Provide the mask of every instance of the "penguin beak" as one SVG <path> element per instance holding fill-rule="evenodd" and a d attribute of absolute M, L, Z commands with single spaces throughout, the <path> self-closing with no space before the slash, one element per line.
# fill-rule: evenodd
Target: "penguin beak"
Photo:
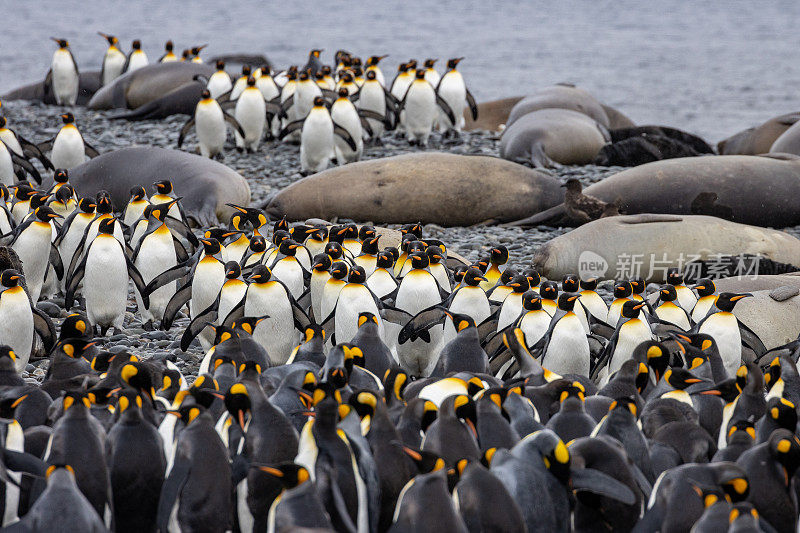
<path fill-rule="evenodd" d="M 732 297 L 730 298 L 732 302 L 734 302 L 742 299 L 748 297 L 752 297 L 753 295 L 749 293 L 744 293 Z"/>

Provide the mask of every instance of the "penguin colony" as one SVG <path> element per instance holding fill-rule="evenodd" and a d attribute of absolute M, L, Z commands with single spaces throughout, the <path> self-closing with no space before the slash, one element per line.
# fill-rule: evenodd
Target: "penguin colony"
<path fill-rule="evenodd" d="M 569 275 L 560 280 L 543 280 L 534 268 L 509 268 L 509 250 L 500 245 L 471 265 L 449 255 L 446 244 L 426 237 L 420 224 L 403 226 L 399 248 L 384 246 L 375 227 L 272 221 L 259 209 L 239 206 L 225 227 L 191 229 L 168 179 L 132 191 L 124 211 L 115 214 L 108 194 L 80 198 L 69 183 L 69 166 L 97 153 L 81 139 L 71 114 L 63 114 L 64 126 L 54 139 L 36 146 L 3 124 L 0 133 L 9 161 L 1 190 L 0 231 L 24 267 L 0 272 L 0 435 L 2 439 L 2 524 L 5 531 L 467 531 L 796 531 L 798 515 L 795 475 L 800 466 L 798 340 L 770 351 L 731 311 L 749 293 L 719 293 L 710 278 L 688 287 L 679 271 L 670 272 L 666 284 L 648 295 L 643 279 L 617 280 L 610 305 L 595 291 L 600 280 Z M 297 94 L 250 98 L 259 87 L 249 72 L 229 119 L 219 105 L 195 116 L 203 155 L 215 156 L 213 131 L 200 126 L 206 119 L 231 122 L 243 149 L 256 149 L 263 133 L 248 120 L 254 108 L 287 134 L 315 143 L 320 135 L 290 125 L 325 114 L 332 133 L 345 140 L 329 149 L 340 163 L 359 150 L 334 130 L 362 122 L 333 121 L 337 99 L 328 111 L 323 93 L 306 101 Z M 196 342 L 205 353 L 194 381 L 168 360 L 146 360 L 133 353 L 98 349 L 98 337 L 123 330 L 130 289 L 146 325 L 167 329 L 183 314 L 191 318 L 180 339 L 184 350 Z M 116 38 L 104 35 L 110 45 L 102 66 L 104 81 L 147 60 L 119 52 Z M 395 114 L 412 141 L 426 142 L 406 89 Z M 67 315 L 57 327 L 34 303 L 63 293 Z M 32 386 L 19 375 L 29 361 L 45 357 L 50 361 L 43 383 Z M 409 67 L 407 82 L 442 88 L 430 61 L 422 71 Z M 54 174 L 54 185 L 46 191 L 20 179 L 42 180 L 32 158 Z M 237 89 L 211 77 L 204 100 Z M 66 44 L 60 41 L 51 76 L 62 78 Z M 348 113 L 349 73 L 343 72 L 343 117 Z M 198 60 L 199 48 L 183 52 L 184 60 Z M 163 60 L 178 60 L 169 42 Z"/>

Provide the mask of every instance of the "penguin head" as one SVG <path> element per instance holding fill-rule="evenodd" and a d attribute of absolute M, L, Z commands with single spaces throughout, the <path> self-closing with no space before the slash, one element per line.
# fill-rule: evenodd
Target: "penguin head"
<path fill-rule="evenodd" d="M 7 120 L 4 116 L 0 115 L 0 129 L 5 129 L 5 128 L 7 124 Z"/>
<path fill-rule="evenodd" d="M 176 392 L 181 389 L 183 379 L 179 370 L 171 368 L 165 368 L 162 373 L 162 385 L 160 389 L 161 392 L 172 391 Z"/>
<path fill-rule="evenodd" d="M 623 304 L 621 312 L 621 316 L 631 319 L 637 318 L 640 314 L 642 308 L 646 305 L 645 302 L 636 301 L 632 300 L 628 300 Z"/>
<path fill-rule="evenodd" d="M 141 50 L 141 41 L 138 39 L 132 41 L 132 45 L 131 45 L 133 50 Z"/>
<path fill-rule="evenodd" d="M 94 213 L 96 206 L 95 200 L 89 197 L 85 197 L 78 200 L 78 207 L 81 212 L 88 214 Z"/>
<path fill-rule="evenodd" d="M 669 367 L 664 374 L 664 378 L 670 386 L 671 385 L 674 389 L 683 390 L 694 384 L 706 381 L 697 377 L 688 370 L 680 367 Z"/>
<path fill-rule="evenodd" d="M 574 178 L 570 178 L 564 183 L 560 186 L 566 188 L 567 192 L 576 194 L 582 192 L 582 185 L 579 180 Z"/>
<path fill-rule="evenodd" d="M 522 304 L 523 308 L 527 311 L 536 311 L 542 309 L 541 299 L 538 293 L 534 291 L 530 290 L 524 293 L 522 299 Z"/>
<path fill-rule="evenodd" d="M 5 361 L 9 360 L 13 363 L 16 359 L 16 354 L 10 346 L 6 345 L 0 345 L 0 361 Z"/>
<path fill-rule="evenodd" d="M 252 335 L 257 325 L 262 321 L 270 317 L 266 314 L 258 317 L 241 317 L 232 322 L 231 326 L 233 330 L 237 332 L 240 338 Z"/>
<path fill-rule="evenodd" d="M 733 423 L 728 431 L 726 441 L 729 445 L 735 438 L 754 443 L 756 439 L 756 434 L 754 424 L 752 417 L 748 420 L 739 420 Z"/>
<path fill-rule="evenodd" d="M 292 489 L 304 483 L 310 479 L 310 474 L 306 468 L 293 462 L 285 462 L 272 466 L 256 466 L 259 470 L 273 477 L 278 479 L 283 489 L 288 490 Z"/>
<path fill-rule="evenodd" d="M 536 269 L 531 267 L 525 269 L 522 273 L 528 278 L 530 288 L 538 287 L 541 282 L 541 278 L 540 275 Z"/>
<path fill-rule="evenodd" d="M 561 439 L 551 430 L 541 430 L 530 435 L 525 439 L 531 439 L 531 444 L 537 449 L 546 468 L 564 485 L 568 485 L 571 473 L 570 468 L 571 459 L 568 449 Z"/>
<path fill-rule="evenodd" d="M 319 58 L 324 49 L 312 49 L 309 53 L 309 58 Z"/>
<path fill-rule="evenodd" d="M 133 410 L 137 411 L 141 410 L 143 403 L 141 395 L 137 392 L 133 390 L 124 390 L 119 393 L 116 406 L 116 411 L 120 416 L 129 410 Z"/>
<path fill-rule="evenodd" d="M 36 191 L 30 198 L 30 208 L 35 210 L 37 208 L 45 205 L 50 197 L 50 195 L 46 193 L 40 191 Z M 40 220 L 46 221 L 44 218 Z"/>
<path fill-rule="evenodd" d="M 272 73 L 272 70 L 270 65 L 265 63 L 260 68 L 262 78 L 263 77 L 271 77 Z"/>
<path fill-rule="evenodd" d="M 154 204 L 148 205 L 145 211 L 148 217 L 152 217 L 156 220 L 161 222 L 165 221 L 170 209 L 182 199 L 181 196 L 170 201 L 159 204 Z"/>
<path fill-rule="evenodd" d="M 697 284 L 692 287 L 695 291 L 696 290 L 699 296 L 702 297 L 713 295 L 716 291 L 716 287 L 712 279 L 704 278 L 699 280 Z"/>
<path fill-rule="evenodd" d="M 352 364 L 348 365 L 347 358 L 353 358 L 351 345 L 343 344 L 338 344 L 326 356 L 323 381 L 327 384 L 333 386 L 336 390 L 346 386 L 349 378 L 349 371 L 348 366 L 352 369 Z"/>
<path fill-rule="evenodd" d="M 203 246 L 204 251 L 207 256 L 213 256 L 221 252 L 221 246 L 219 242 L 216 238 L 210 237 L 205 237 L 198 239 Z"/>
<path fill-rule="evenodd" d="M 211 94 L 209 90 L 208 89 L 204 89 L 201 93 L 201 101 L 207 102 L 207 101 L 211 100 Z"/>
<path fill-rule="evenodd" d="M 95 200 L 96 212 L 99 214 L 107 214 L 113 212 L 113 207 L 111 197 L 109 193 L 104 190 L 100 190 L 96 195 Z"/>
<path fill-rule="evenodd" d="M 497 266 L 503 265 L 508 262 L 509 257 L 509 253 L 507 247 L 503 245 L 498 245 L 493 247 L 490 251 L 490 259 L 491 263 Z"/>
<path fill-rule="evenodd" d="M 224 264 L 225 271 L 225 275 L 226 279 L 231 280 L 239 278 L 241 275 L 241 267 L 237 261 L 229 261 Z"/>
<path fill-rule="evenodd" d="M 425 81 L 425 75 L 426 71 L 423 69 L 417 69 L 415 72 L 415 81 Z"/>
<path fill-rule="evenodd" d="M 380 237 L 375 235 L 374 237 L 362 240 L 362 244 L 361 251 L 362 255 L 374 255 L 378 253 L 378 244 Z"/>
<path fill-rule="evenodd" d="M 314 256 L 312 266 L 312 271 L 319 272 L 327 272 L 331 268 L 332 264 L 331 257 L 325 253 L 321 253 Z"/>
<path fill-rule="evenodd" d="M 169 40 L 165 43 L 165 51 L 168 53 L 172 53 L 174 48 L 174 44 L 173 41 Z"/>
<path fill-rule="evenodd" d="M 321 325 L 315 324 L 310 324 L 305 327 L 304 336 L 304 342 L 307 343 L 316 338 L 318 338 L 324 341 L 326 335 L 325 331 Z"/>
<path fill-rule="evenodd" d="M 260 253 L 266 251 L 267 247 L 266 239 L 260 235 L 254 235 L 249 242 L 248 249 L 254 253 Z"/>
<path fill-rule="evenodd" d="M 389 406 L 397 403 L 404 403 L 403 396 L 403 392 L 409 381 L 409 375 L 398 367 L 386 369 L 382 380 L 384 388 L 386 401 Z"/>
<path fill-rule="evenodd" d="M 672 302 L 677 300 L 677 291 L 674 285 L 666 284 L 661 286 L 659 290 L 659 297 L 661 301 L 666 302 Z"/>
<path fill-rule="evenodd" d="M 429 259 L 429 264 L 438 264 L 445 258 L 442 249 L 437 246 L 429 246 L 424 250 Z"/>
<path fill-rule="evenodd" d="M 153 185 L 157 193 L 163 195 L 170 195 L 173 191 L 173 183 L 169 180 L 161 180 L 153 184 Z"/>
<path fill-rule="evenodd" d="M 443 401 L 442 406 L 442 410 L 449 410 L 451 400 L 454 415 L 464 421 L 470 429 L 474 429 L 477 423 L 477 413 L 475 401 L 468 394 L 460 394 L 455 396 L 452 396 Z"/>
<path fill-rule="evenodd" d="M 273 234 L 272 241 L 275 246 L 279 248 L 280 244 L 286 240 L 291 240 L 291 235 L 288 231 L 282 230 L 276 230 Z"/>
<path fill-rule="evenodd" d="M 113 217 L 108 217 L 110 218 L 101 219 L 99 223 L 98 232 L 100 234 L 109 235 L 113 235 L 115 227 L 117 220 Z"/>
<path fill-rule="evenodd" d="M 416 70 L 417 66 L 418 63 L 416 59 L 410 59 L 406 64 L 407 70 Z"/>
<path fill-rule="evenodd" d="M 420 253 L 424 253 L 427 247 L 426 243 L 420 240 L 410 238 L 403 241 L 404 250 L 407 254 Z"/>
<path fill-rule="evenodd" d="M 126 363 L 120 370 L 120 379 L 126 384 L 133 389 L 141 392 L 151 399 L 155 396 L 155 392 L 152 375 L 148 368 L 138 361 Z"/>
<path fill-rule="evenodd" d="M 14 197 L 19 201 L 29 201 L 32 196 L 38 192 L 29 185 L 25 183 L 21 183 L 14 186 Z"/>
<path fill-rule="evenodd" d="M 577 275 L 573 274 L 568 274 L 562 278 L 561 290 L 565 292 L 570 292 L 575 293 L 579 291 L 580 287 L 579 279 Z"/>
<path fill-rule="evenodd" d="M 408 255 L 408 260 L 410 263 L 412 269 L 416 270 L 420 270 L 428 268 L 430 262 L 429 258 L 426 253 L 422 252 L 415 252 Z"/>
<path fill-rule="evenodd" d="M 182 52 L 182 57 L 181 61 L 185 61 L 184 62 L 190 59 L 190 50 L 188 49 L 184 49 Z"/>
<path fill-rule="evenodd" d="M 292 257 L 296 255 L 297 250 L 302 246 L 289 237 L 281 242 L 278 246 L 279 252 L 284 255 Z"/>
<path fill-rule="evenodd" d="M 49 222 L 54 219 L 59 218 L 64 218 L 58 214 L 49 207 L 45 206 L 40 206 L 35 209 L 34 213 L 37 219 L 42 222 Z"/>
<path fill-rule="evenodd" d="M 753 295 L 749 293 L 739 293 L 723 292 L 717 298 L 716 305 L 722 312 L 732 312 L 737 302 L 742 299 L 748 297 L 752 297 Z"/>
<path fill-rule="evenodd" d="M 462 57 L 458 57 L 460 58 L 452 58 L 448 60 L 447 64 L 447 68 L 450 70 L 456 69 L 457 65 L 465 58 Z"/>
<path fill-rule="evenodd" d="M 574 293 L 561 293 L 558 298 L 557 304 L 559 309 L 569 312 L 574 310 L 575 304 L 579 297 L 579 295 Z"/>
<path fill-rule="evenodd" d="M 366 283 L 367 276 L 363 267 L 356 265 L 351 268 L 348 274 L 348 283 L 358 284 L 362 284 Z"/>
<path fill-rule="evenodd" d="M 631 288 L 632 294 L 643 294 L 646 288 L 646 284 L 643 278 L 639 277 L 635 277 L 637 278 L 633 278 L 629 281 Z"/>
<path fill-rule="evenodd" d="M 316 96 L 313 101 L 313 106 L 316 108 L 320 109 L 326 107 L 325 99 L 321 96 Z"/>
<path fill-rule="evenodd" d="M 781 357 L 776 356 L 771 362 L 767 368 L 764 373 L 764 380 L 766 384 L 768 392 L 772 389 L 781 377 L 782 371 L 781 361 Z"/>
<path fill-rule="evenodd" d="M 69 178 L 68 171 L 69 170 L 61 168 L 55 170 L 53 180 L 54 178 L 54 182 L 63 184 L 68 182 Z"/>
<path fill-rule="evenodd" d="M 374 227 L 369 225 L 364 225 L 357 229 L 357 239 L 363 242 L 364 241 L 370 240 L 377 237 L 377 233 Z"/>
<path fill-rule="evenodd" d="M 74 189 L 68 184 L 63 184 L 55 193 L 55 197 L 54 201 L 61 203 L 62 205 L 66 205 L 74 196 Z"/>
<path fill-rule="evenodd" d="M 474 328 L 476 325 L 474 319 L 470 316 L 465 314 L 453 313 L 449 311 L 445 313 L 450 317 L 457 332 L 463 331 L 469 328 Z"/>
<path fill-rule="evenodd" d="M 184 403 L 176 410 L 167 411 L 176 416 L 187 426 L 193 423 L 205 412 L 205 408 L 200 405 L 193 403 Z"/>
<path fill-rule="evenodd" d="M 234 421 L 238 423 L 243 430 L 246 424 L 246 420 L 250 413 L 251 407 L 251 402 L 247 388 L 244 383 L 239 382 L 232 385 L 225 395 L 224 403 L 227 410 L 230 414 Z"/>
<path fill-rule="evenodd" d="M 255 79 L 252 75 L 247 78 L 247 87 L 255 87 Z"/>
<path fill-rule="evenodd" d="M 110 46 L 115 46 L 119 43 L 118 38 L 112 35 L 109 35 L 102 32 L 98 32 L 98 34 L 104 38 Z"/>
<path fill-rule="evenodd" d="M 205 45 L 196 46 L 192 48 L 191 49 L 191 54 L 195 56 L 199 55 L 200 52 L 206 47 L 207 47 L 207 44 L 203 44 Z"/>
<path fill-rule="evenodd" d="M 530 288 L 527 277 L 521 274 L 516 274 L 512 279 L 507 285 L 507 286 L 511 288 L 514 293 L 520 294 L 524 294 Z"/>
<path fill-rule="evenodd" d="M 371 56 L 367 59 L 366 66 L 377 66 L 380 62 L 381 61 L 387 57 L 388 57 L 388 55 L 376 56 L 372 55 L 374 56 Z"/>
<path fill-rule="evenodd" d="M 360 390 L 355 390 L 348 400 L 348 404 L 351 405 L 360 418 L 363 420 L 367 417 L 373 417 L 378 406 L 383 400 L 376 395 L 375 392 L 367 389 Z"/>
<path fill-rule="evenodd" d="M 468 267 L 463 274 L 463 283 L 468 286 L 474 287 L 479 286 L 482 281 L 488 281 L 478 268 L 474 267 Z"/>
<path fill-rule="evenodd" d="M 781 427 L 794 431 L 798 421 L 797 411 L 795 405 L 787 399 L 780 397 L 772 397 L 767 403 L 767 408 L 766 415 Z"/>
<path fill-rule="evenodd" d="M 575 381 L 563 388 L 559 396 L 559 403 L 563 405 L 566 400 L 574 399 L 580 403 L 583 403 L 585 399 L 585 388 L 579 382 Z"/>
<path fill-rule="evenodd" d="M 429 58 L 424 61 L 424 67 L 427 69 L 432 69 L 437 61 L 439 60 L 435 58 Z"/>
<path fill-rule="evenodd" d="M 587 279 L 580 279 L 579 285 L 581 290 L 594 291 L 596 290 L 598 283 L 598 278 L 589 278 Z"/>
<path fill-rule="evenodd" d="M 401 236 L 404 236 L 408 234 L 414 235 L 418 239 L 423 239 L 423 229 L 422 224 L 418 222 L 419 223 L 407 224 L 401 227 Z"/>
<path fill-rule="evenodd" d="M 684 277 L 678 268 L 672 268 L 668 269 L 666 278 L 668 283 L 672 285 L 683 285 L 684 281 Z"/>
<path fill-rule="evenodd" d="M 470 267 L 466 265 L 460 265 L 456 269 L 452 271 L 454 281 L 456 285 L 460 284 L 463 282 L 465 274 Z M 475 284 L 471 286 L 476 286 Z"/>
<path fill-rule="evenodd" d="M 215 67 L 217 71 L 224 71 L 225 69 L 225 61 L 221 60 L 217 60 L 215 63 Z"/>
<path fill-rule="evenodd" d="M 370 312 L 367 311 L 359 313 L 358 319 L 358 324 L 359 328 L 365 325 L 373 324 L 377 326 L 380 324 L 377 316 Z"/>
<path fill-rule="evenodd" d="M 377 80 L 377 76 L 375 71 L 373 70 L 368 70 L 366 74 L 366 79 L 369 81 L 375 81 Z"/>
<path fill-rule="evenodd" d="M 60 48 L 65 49 L 69 47 L 69 43 L 68 40 L 64 39 L 57 38 L 51 37 L 50 39 L 54 41 L 58 44 Z"/>
<path fill-rule="evenodd" d="M 342 280 L 346 278 L 349 272 L 349 268 L 347 264 L 341 261 L 338 261 L 333 263 L 331 267 L 330 272 L 331 277 L 338 280 Z"/>
<path fill-rule="evenodd" d="M 441 470 L 445 468 L 445 463 L 443 459 L 434 453 L 429 451 L 420 450 L 407 446 L 401 444 L 394 441 L 399 446 L 401 446 L 406 455 L 412 459 L 420 474 L 425 474 Z"/>
<path fill-rule="evenodd" d="M 791 480 L 794 474 L 800 466 L 800 438 L 791 431 L 786 429 L 781 428 L 773 431 L 768 440 L 768 447 L 770 454 L 778 464 L 782 466 L 784 470 L 784 480 L 787 487 L 791 485 Z"/>
<path fill-rule="evenodd" d="M 91 403 L 86 393 L 79 391 L 70 391 L 65 393 L 62 400 L 63 409 L 65 413 L 72 409 L 78 410 L 83 409 L 88 409 L 91 407 Z"/>
<path fill-rule="evenodd" d="M 295 81 L 297 78 L 297 66 L 292 65 L 289 69 L 288 69 L 286 74 L 288 82 L 289 81 Z"/>
<path fill-rule="evenodd" d="M 5 185 L 1 184 L 0 185 L 0 200 L 6 202 L 10 199 L 11 194 L 9 190 Z"/>
<path fill-rule="evenodd" d="M 730 502 L 730 497 L 720 486 L 710 486 L 699 483 L 691 479 L 690 483 L 694 491 L 702 501 L 704 508 L 708 508 L 720 501 Z"/>
<path fill-rule="evenodd" d="M 553 281 L 546 281 L 541 284 L 539 294 L 542 299 L 555 300 L 557 299 L 559 294 L 557 284 Z"/>
<path fill-rule="evenodd" d="M 407 71 L 408 70 L 408 66 L 407 63 L 400 63 L 397 70 L 399 75 Z"/>
<path fill-rule="evenodd" d="M 270 280 L 272 275 L 271 271 L 267 265 L 259 264 L 254 267 L 249 276 L 248 280 L 252 283 L 266 283 Z"/>
<path fill-rule="evenodd" d="M 345 87 L 340 87 L 337 92 L 339 99 L 349 99 L 349 90 Z"/>
<path fill-rule="evenodd" d="M 614 287 L 613 294 L 616 299 L 629 297 L 632 293 L 632 286 L 630 282 L 626 280 L 616 282 Z"/>
<path fill-rule="evenodd" d="M 615 400 L 609 405 L 609 413 L 616 412 L 629 412 L 634 418 L 634 419 L 638 417 L 638 412 L 635 400 L 631 397 L 623 397 Z"/>

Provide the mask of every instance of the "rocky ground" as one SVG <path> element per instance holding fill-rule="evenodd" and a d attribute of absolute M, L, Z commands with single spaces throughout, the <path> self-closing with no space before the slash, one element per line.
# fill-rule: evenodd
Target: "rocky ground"
<path fill-rule="evenodd" d="M 510 264 L 519 267 L 528 266 L 536 249 L 544 243 L 570 229 L 544 226 L 526 230 L 493 226 L 485 226 L 444 228 L 436 225 L 426 225 L 426 235 L 442 240 L 452 250 L 474 261 L 496 243 L 503 243 L 510 251 Z M 176 148 L 178 133 L 187 117 L 175 116 L 156 121 L 131 122 L 109 118 L 118 112 L 100 112 L 75 108 L 76 122 L 85 139 L 102 153 L 133 145 L 146 145 Z M 256 154 L 240 154 L 230 147 L 223 162 L 240 173 L 248 180 L 252 194 L 252 205 L 261 206 L 270 194 L 300 179 L 299 147 L 279 142 L 263 143 Z M 141 356 L 172 359 L 188 375 L 196 373 L 203 353 L 195 343 L 186 354 L 179 349 L 180 337 L 189 319 L 178 319 L 170 331 L 145 331 L 142 327 L 131 295 L 124 331 L 98 342 L 103 348 L 112 351 L 128 350 Z M 31 141 L 41 142 L 55 135 L 61 127 L 60 107 L 24 102 L 3 102 L 2 111 L 9 120 L 9 126 Z M 447 140 L 434 133 L 427 149 L 462 154 L 498 155 L 499 135 L 491 132 L 466 132 L 457 140 Z M 622 169 L 618 167 L 563 167 L 550 172 L 558 179 L 577 178 L 587 185 L 603 179 Z M 372 159 L 391 156 L 419 150 L 394 133 L 387 133 L 382 139 L 382 146 L 366 146 L 364 159 Z M 46 370 L 47 360 L 28 365 L 25 376 L 31 379 L 42 379 Z M 56 305 L 40 304 L 55 318 L 66 316 L 61 298 L 50 301 Z M 192 150 L 196 147 L 193 132 L 188 137 L 183 149 Z M 786 230 L 800 237 L 800 226 Z M 609 297 L 608 284 L 601 288 L 601 293 Z"/>

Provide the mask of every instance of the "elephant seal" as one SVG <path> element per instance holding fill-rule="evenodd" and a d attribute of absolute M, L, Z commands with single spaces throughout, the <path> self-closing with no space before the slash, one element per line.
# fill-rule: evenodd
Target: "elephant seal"
<path fill-rule="evenodd" d="M 553 108 L 568 109 L 589 116 L 597 122 L 608 128 L 611 123 L 603 105 L 592 95 L 587 91 L 570 84 L 559 84 L 543 88 L 519 101 L 510 111 L 506 125 L 508 127 L 525 115 L 534 111 Z"/>
<path fill-rule="evenodd" d="M 674 128 L 662 126 L 641 126 L 629 128 L 623 128 L 610 131 L 611 143 L 604 146 L 600 151 L 594 163 L 601 166 L 635 166 L 659 160 L 684 157 L 691 157 L 707 153 L 714 153 L 712 148 L 701 138 Z"/>
<path fill-rule="evenodd" d="M 771 153 L 786 153 L 796 155 L 800 155 L 800 122 L 795 122 L 774 141 L 769 151 Z"/>
<path fill-rule="evenodd" d="M 302 220 L 313 217 L 329 220 L 335 217 L 378 223 L 433 223 L 445 226 L 467 226 L 491 219 L 513 220 L 558 204 L 563 201 L 564 192 L 555 179 L 537 171 L 493 157 L 460 155 L 441 153 L 414 153 L 354 163 L 324 171 L 296 182 L 280 191 L 269 200 L 265 207 L 270 216 L 277 218 L 285 215 L 289 220 Z"/>
<path fill-rule="evenodd" d="M 110 84 L 98 90 L 88 104 L 88 108 L 94 110 L 115 109 L 132 109 L 138 112 L 131 115 L 132 118 L 142 118 L 144 112 L 138 108 L 146 109 L 147 118 L 161 118 L 174 114 L 193 114 L 204 84 L 193 79 L 198 75 L 209 77 L 214 71 L 214 66 L 189 62 L 154 63 L 118 77 Z"/>
<path fill-rule="evenodd" d="M 800 111 L 775 117 L 758 126 L 744 130 L 718 143 L 718 153 L 722 155 L 755 155 L 768 153 L 777 139 L 800 119 Z"/>
<path fill-rule="evenodd" d="M 21 100 L 40 101 L 49 105 L 56 105 L 54 93 L 46 85 L 44 80 L 40 82 L 26 85 L 13 90 L 0 97 L 0 100 Z M 88 71 L 79 73 L 79 90 L 76 105 L 86 105 L 92 97 L 100 88 L 100 71 Z"/>
<path fill-rule="evenodd" d="M 478 104 L 478 118 L 473 120 L 471 112 L 468 108 L 464 110 L 465 123 L 464 130 L 477 130 L 500 131 L 505 125 L 511 110 L 523 97 L 511 97 Z"/>
<path fill-rule="evenodd" d="M 534 255 L 533 264 L 548 279 L 561 279 L 565 274 L 578 273 L 583 277 L 628 278 L 640 275 L 649 281 L 663 282 L 668 268 L 675 267 L 682 269 L 690 262 L 713 260 L 717 258 L 745 254 L 762 257 L 778 263 L 800 266 L 800 240 L 782 231 L 745 225 L 703 215 L 687 215 L 641 214 L 598 219 L 551 240 L 538 249 Z"/>
<path fill-rule="evenodd" d="M 609 120 L 608 129 L 634 128 L 637 125 L 629 118 L 617 109 L 602 103 L 601 105 Z"/>
<path fill-rule="evenodd" d="M 714 282 L 718 292 L 742 292 L 765 291 L 771 291 L 780 287 L 789 286 L 800 289 L 800 272 L 795 272 L 777 275 L 763 275 L 759 273 L 753 276 L 738 276 L 715 279 Z"/>
<path fill-rule="evenodd" d="M 786 227 L 800 224 L 800 205 L 795 201 L 800 195 L 800 156 L 769 154 L 761 156 L 708 156 L 672 159 L 650 163 L 622 171 L 586 188 L 583 192 L 607 202 L 619 200 L 620 211 L 627 213 L 711 214 L 713 211 L 693 211 L 691 206 L 703 203 L 695 202 L 701 194 L 713 193 L 717 195 L 715 213 L 731 210 L 731 221 L 769 227 Z"/>
<path fill-rule="evenodd" d="M 567 109 L 553 108 L 534 111 L 528 113 L 511 124 L 505 129 L 501 138 L 500 154 L 502 158 L 520 163 L 531 164 L 535 167 L 552 167 L 556 164 L 575 165 L 586 165 L 593 161 L 601 149 L 610 139 L 604 127 L 587 115 Z"/>
<path fill-rule="evenodd" d="M 130 196 L 130 188 L 141 185 L 151 192 L 153 182 L 165 179 L 173 181 L 175 195 L 183 197 L 182 204 L 188 217 L 193 218 L 198 225 L 209 226 L 228 219 L 234 210 L 225 203 L 247 206 L 250 201 L 250 189 L 245 179 L 235 171 L 215 161 L 185 152 L 155 147 L 130 147 L 103 154 L 70 170 L 70 181 L 80 196 L 94 196 L 99 190 L 107 190 L 111 195 L 115 210 L 121 211 L 126 206 Z"/>
<path fill-rule="evenodd" d="M 734 315 L 757 335 L 768 350 L 781 346 L 797 339 L 800 334 L 800 295 L 795 295 L 786 299 L 776 300 L 773 296 L 773 290 L 759 290 L 755 291 L 749 291 L 754 297 L 742 299 L 733 310 Z"/>

